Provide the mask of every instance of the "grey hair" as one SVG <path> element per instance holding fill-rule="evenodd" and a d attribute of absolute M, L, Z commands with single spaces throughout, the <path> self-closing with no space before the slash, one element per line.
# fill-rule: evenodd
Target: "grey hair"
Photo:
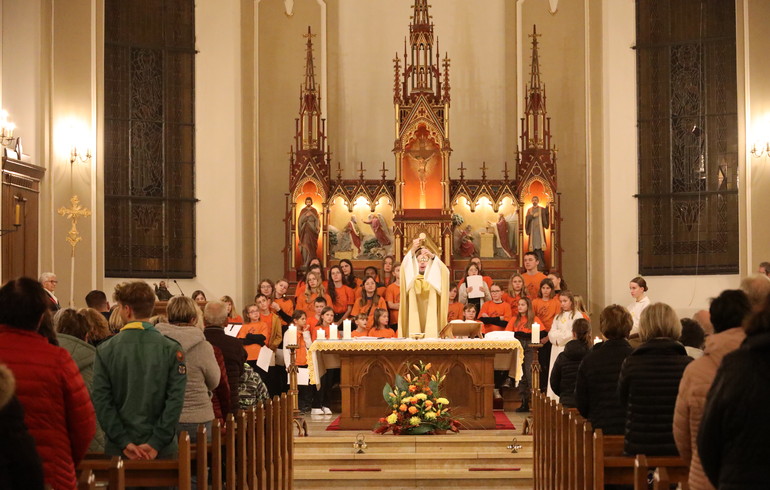
<path fill-rule="evenodd" d="M 39 278 L 39 282 L 42 284 L 47 281 L 51 279 L 56 277 L 56 274 L 52 272 L 45 272 L 41 274 Z"/>
<path fill-rule="evenodd" d="M 223 326 L 227 319 L 227 310 L 224 302 L 216 301 L 211 301 L 206 304 L 203 311 L 204 323 L 207 326 Z"/>

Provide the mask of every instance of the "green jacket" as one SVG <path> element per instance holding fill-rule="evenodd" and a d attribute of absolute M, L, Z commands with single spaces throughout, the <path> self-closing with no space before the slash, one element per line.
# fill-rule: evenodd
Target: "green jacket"
<path fill-rule="evenodd" d="M 119 334 L 98 345 L 94 367 L 92 397 L 98 420 L 105 434 L 105 454 L 122 455 L 122 451 L 129 443 L 140 444 L 146 443 L 158 451 L 158 457 L 173 457 L 177 451 L 176 430 L 183 404 L 186 385 L 186 367 L 182 348 L 177 342 L 162 335 L 149 323 L 132 322 L 126 325 Z"/>

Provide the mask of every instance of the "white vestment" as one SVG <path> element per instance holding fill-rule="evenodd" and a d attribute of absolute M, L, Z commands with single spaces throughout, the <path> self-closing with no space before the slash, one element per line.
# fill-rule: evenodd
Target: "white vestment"
<path fill-rule="evenodd" d="M 398 337 L 406 337 L 414 333 L 424 333 L 426 338 L 438 338 L 440 332 L 447 322 L 449 281 L 449 270 L 437 256 L 430 260 L 423 274 L 419 274 L 419 264 L 411 249 L 402 260 L 400 276 L 400 302 L 398 332 Z M 420 288 L 428 287 L 428 293 L 418 294 L 416 284 L 420 283 Z"/>

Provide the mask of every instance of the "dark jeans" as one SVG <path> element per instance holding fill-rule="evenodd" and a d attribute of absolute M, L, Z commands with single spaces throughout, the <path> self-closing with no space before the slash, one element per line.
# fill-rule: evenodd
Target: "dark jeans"
<path fill-rule="evenodd" d="M 317 408 L 328 407 L 330 402 L 332 386 L 340 380 L 340 368 L 335 368 L 333 369 L 328 369 L 325 374 L 321 378 L 321 388 L 316 391 L 313 397 L 312 408 Z"/>
<path fill-rule="evenodd" d="M 546 394 L 548 384 L 550 364 L 550 360 L 552 345 L 550 341 L 545 343 L 538 353 L 538 360 L 541 368 L 540 383 L 540 391 Z"/>
<path fill-rule="evenodd" d="M 531 346 L 531 335 L 526 335 L 516 334 L 521 344 L 524 353 L 523 357 L 522 374 L 522 378 L 519 383 L 519 388 L 522 402 L 528 402 L 531 393 L 532 381 L 532 364 L 534 356 L 534 350 Z"/>

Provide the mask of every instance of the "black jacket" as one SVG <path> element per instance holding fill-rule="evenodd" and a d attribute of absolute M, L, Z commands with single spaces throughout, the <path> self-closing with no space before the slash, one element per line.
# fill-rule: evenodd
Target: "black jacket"
<path fill-rule="evenodd" d="M 589 351 L 588 347 L 583 342 L 573 339 L 567 343 L 563 352 L 559 354 L 554 364 L 550 381 L 553 392 L 560 397 L 560 403 L 566 407 L 575 407 L 575 388 L 578 369 L 582 361 Z"/>
<path fill-rule="evenodd" d="M 713 485 L 720 489 L 766 489 L 770 483 L 770 453 L 767 448 L 770 437 L 770 418 L 768 412 L 770 405 L 770 332 L 749 336 L 739 349 L 725 356 L 707 398 L 698 436 L 698 449 L 703 469 Z"/>
<path fill-rule="evenodd" d="M 673 435 L 673 415 L 680 381 L 687 364 L 692 361 L 682 344 L 669 338 L 656 338 L 648 341 L 638 347 L 627 357 L 622 366 L 618 383 L 618 388 L 621 406 L 625 407 L 626 418 L 624 450 L 627 455 L 644 454 L 649 456 L 678 454 Z"/>
<path fill-rule="evenodd" d="M 590 421 L 594 429 L 602 429 L 605 435 L 624 435 L 626 411 L 619 403 L 617 390 L 619 374 L 623 362 L 633 349 L 626 339 L 615 339 L 596 344 L 583 360 L 578 370 L 575 391 L 575 398 L 576 406 L 583 417 Z"/>
<path fill-rule="evenodd" d="M 230 406 L 233 413 L 239 408 L 239 394 L 240 378 L 243 373 L 245 363 L 247 358 L 247 354 L 240 339 L 235 338 L 227 335 L 222 327 L 216 326 L 209 326 L 204 329 L 204 334 L 207 341 L 221 350 L 226 368 L 231 397 L 231 401 Z"/>

